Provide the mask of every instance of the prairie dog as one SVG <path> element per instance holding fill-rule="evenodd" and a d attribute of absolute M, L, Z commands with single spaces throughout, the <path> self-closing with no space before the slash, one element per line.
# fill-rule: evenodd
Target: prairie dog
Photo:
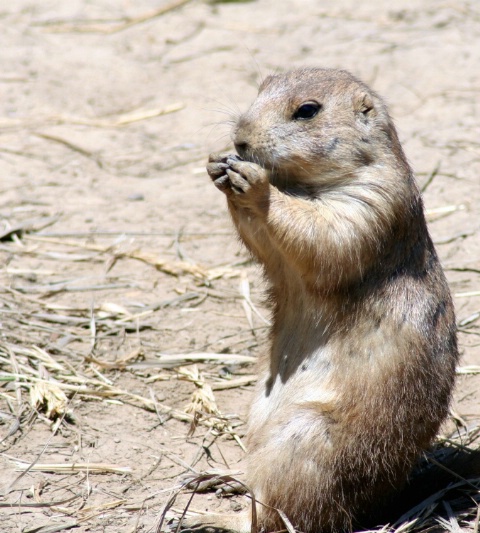
<path fill-rule="evenodd" d="M 262 505 L 257 505 L 259 525 L 266 533 L 286 528 L 276 508 L 282 510 L 296 529 L 305 533 L 348 531 L 381 506 L 385 495 L 403 483 L 422 450 L 430 445 L 448 411 L 458 353 L 454 312 L 449 290 L 426 226 L 421 197 L 383 100 L 376 93 L 344 70 L 312 68 L 266 77 L 251 108 L 239 118 L 232 135 L 238 155 L 211 155 L 207 169 L 215 185 L 225 194 L 229 210 L 241 240 L 263 268 L 268 283 L 273 319 L 270 345 L 249 417 L 247 482 Z M 235 515 L 209 515 L 189 520 L 183 528 L 220 529 L 242 533 L 250 532 L 251 521 L 249 512 Z"/>

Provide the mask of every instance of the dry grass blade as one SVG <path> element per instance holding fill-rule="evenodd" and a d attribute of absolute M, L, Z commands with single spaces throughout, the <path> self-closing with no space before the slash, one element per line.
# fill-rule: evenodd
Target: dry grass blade
<path fill-rule="evenodd" d="M 394 527 L 400 527 L 407 522 L 418 526 L 421 522 L 426 520 L 433 512 L 439 503 L 448 492 L 457 488 L 465 486 L 465 481 L 460 481 L 438 491 L 421 502 L 417 505 L 413 507 L 405 513 L 394 523 Z"/>
<path fill-rule="evenodd" d="M 101 160 L 100 155 L 90 151 L 71 141 L 63 137 L 46 133 L 36 132 L 34 135 L 45 140 L 53 142 L 64 146 L 71 150 L 80 154 L 95 161 L 99 167 L 103 167 L 103 164 Z"/>
<path fill-rule="evenodd" d="M 74 285 L 83 278 L 77 278 L 76 280 L 72 280 L 68 282 L 49 283 L 41 285 L 17 286 L 14 287 L 16 291 L 24 293 L 33 293 L 40 294 L 45 297 L 53 295 L 57 293 L 66 292 L 88 292 L 123 289 L 135 287 L 135 285 L 131 283 L 113 283 L 109 284 L 85 285 L 80 286 Z"/>
<path fill-rule="evenodd" d="M 187 370 L 183 370 L 183 375 L 199 387 L 198 396 L 194 401 L 195 407 L 188 413 L 157 402 L 154 398 L 147 398 L 115 386 L 106 379 L 101 380 L 72 374 L 59 364 L 54 365 L 51 356 L 43 350 L 19 349 L 28 356 L 39 358 L 49 364 L 56 370 L 54 376 L 45 377 L 41 372 L 16 364 L 14 372 L 0 372 L 0 380 L 14 382 L 17 387 L 29 389 L 32 405 L 36 408 L 45 407 L 47 416 L 57 420 L 57 425 L 67 412 L 68 397 L 72 395 L 92 399 L 115 399 L 188 423 L 193 427 L 200 423 L 220 433 L 228 434 L 244 449 L 242 442 L 228 421 L 231 417 L 227 418 L 222 415 L 216 406 L 211 388 L 197 375 L 193 375 Z M 160 364 L 171 368 L 197 360 L 208 360 L 209 356 L 214 361 L 250 362 L 254 359 L 246 356 L 235 356 L 231 354 L 196 354 L 197 358 L 188 355 Z M 93 356 L 87 356 L 87 360 L 101 367 L 111 369 L 118 368 L 123 369 L 135 358 L 141 356 L 141 350 L 137 349 L 113 364 L 103 363 Z M 0 362 L 10 363 L 7 359 L 0 358 Z M 11 345 L 15 351 L 15 346 Z"/>
<path fill-rule="evenodd" d="M 458 325 L 459 327 L 463 327 L 471 324 L 475 322 L 479 319 L 480 319 L 480 311 L 478 311 L 474 313 L 459 321 Z"/>
<path fill-rule="evenodd" d="M 221 278 L 229 279 L 234 278 L 241 276 L 241 269 L 225 266 L 227 267 L 217 267 L 209 269 L 207 278 L 210 282 Z M 203 173 L 203 168 L 202 171 Z"/>
<path fill-rule="evenodd" d="M 228 278 L 240 276 L 241 271 L 230 267 L 224 267 L 207 269 L 196 263 L 180 260 L 171 260 L 163 259 L 152 253 L 139 250 L 127 250 L 121 249 L 120 245 L 114 244 L 108 246 L 104 246 L 88 242 L 79 242 L 68 239 L 61 239 L 28 234 L 23 238 L 36 242 L 80 248 L 89 251 L 113 256 L 113 260 L 124 258 L 134 259 L 143 262 L 152 266 L 158 270 L 173 276 L 178 276 L 186 274 L 191 275 L 197 279 L 210 280 L 218 279 L 223 277 Z M 264 321 L 266 320 L 258 311 L 255 307 L 254 312 Z M 90 258 L 81 256 L 83 260 Z"/>
<path fill-rule="evenodd" d="M 411 531 L 415 530 L 415 527 L 417 523 L 416 519 L 413 520 L 408 522 L 405 522 L 395 529 L 390 528 L 389 526 L 385 526 L 385 527 L 379 530 L 371 530 L 367 533 L 378 533 L 382 532 L 389 533 L 408 533 Z"/>
<path fill-rule="evenodd" d="M 441 165 L 441 161 L 438 161 L 436 165 L 429 175 L 427 179 L 420 189 L 422 194 L 424 194 L 427 189 L 432 182 L 434 178 L 438 175 Z"/>
<path fill-rule="evenodd" d="M 457 205 L 452 205 L 435 208 L 427 209 L 425 212 L 427 220 L 431 222 L 450 215 L 460 210 L 465 210 L 466 208 L 465 204 L 461 204 Z"/>
<path fill-rule="evenodd" d="M 26 239 L 34 241 L 73 247 L 79 248 L 103 254 L 111 254 L 115 259 L 126 258 L 134 259 L 143 262 L 152 266 L 158 270 L 173 276 L 177 276 L 188 274 L 196 278 L 201 279 L 213 280 L 223 277 L 229 278 L 239 276 L 241 271 L 228 267 L 207 269 L 198 264 L 187 261 L 177 260 L 169 260 L 161 259 L 155 254 L 138 250 L 121 250 L 119 245 L 104 246 L 91 243 L 82 243 L 66 239 L 61 239 L 48 237 L 44 237 L 37 235 L 26 235 Z M 267 320 L 254 308 L 254 312 L 264 321 Z"/>
<path fill-rule="evenodd" d="M 455 292 L 454 297 L 459 298 L 465 298 L 475 296 L 480 296 L 480 291 L 471 291 L 469 292 L 456 293 Z"/>
<path fill-rule="evenodd" d="M 447 472 L 455 478 L 460 480 L 466 485 L 470 486 L 473 490 L 477 491 L 478 490 L 476 485 L 463 477 L 463 476 L 458 474 L 438 461 L 432 457 L 428 457 L 429 462 L 434 464 L 441 469 L 446 471 Z"/>
<path fill-rule="evenodd" d="M 296 533 L 295 529 L 286 515 L 282 510 L 278 509 L 276 509 L 284 524 L 288 532 L 289 533 Z"/>
<path fill-rule="evenodd" d="M 480 365 L 469 365 L 465 366 L 457 367 L 456 371 L 457 375 L 478 374 L 480 373 Z"/>
<path fill-rule="evenodd" d="M 165 14 L 173 10 L 177 9 L 190 2 L 192 0 L 175 0 L 158 9 L 143 15 L 129 19 L 124 22 L 106 25 L 89 23 L 85 24 L 58 23 L 49 25 L 46 29 L 46 31 L 53 32 L 72 32 L 89 33 L 114 34 L 139 24 L 152 20 Z"/>
<path fill-rule="evenodd" d="M 124 499 L 120 499 L 122 500 L 117 500 L 93 507 L 86 507 L 82 509 L 78 512 L 82 518 L 78 521 L 81 523 L 92 518 L 101 514 L 107 510 L 114 509 L 128 502 Z"/>
<path fill-rule="evenodd" d="M 479 532 L 480 514 L 480 506 L 477 506 L 477 511 L 476 515 L 473 529 L 473 533 L 477 533 Z"/>
<path fill-rule="evenodd" d="M 58 387 L 64 391 L 68 391 L 82 397 L 96 398 L 100 399 L 117 398 L 143 408 L 153 411 L 158 411 L 171 417 L 184 422 L 192 422 L 193 416 L 165 405 L 156 403 L 154 400 L 126 391 L 104 382 L 92 379 L 85 379 L 69 376 L 57 376 L 57 379 L 62 379 L 66 381 L 76 380 L 82 383 L 79 385 L 74 385 L 60 381 L 55 382 Z M 29 388 L 35 383 L 49 383 L 49 382 L 34 376 L 26 376 L 22 374 L 6 373 L 0 373 L 3 379 L 9 378 L 12 381 L 16 381 L 22 386 Z"/>
<path fill-rule="evenodd" d="M 271 325 L 270 321 L 265 318 L 258 310 L 251 300 L 250 293 L 250 286 L 248 278 L 246 273 L 242 272 L 241 276 L 240 287 L 240 292 L 243 297 L 242 305 L 246 314 L 247 320 L 252 331 L 254 330 L 253 320 L 252 313 L 253 312 L 267 325 Z"/>
<path fill-rule="evenodd" d="M 242 305 L 246 315 L 247 320 L 251 330 L 254 330 L 252 310 L 254 305 L 251 305 L 250 294 L 250 287 L 248 279 L 246 273 L 242 273 L 241 277 L 240 286 L 240 292 L 243 296 Z"/>
<path fill-rule="evenodd" d="M 58 385 L 51 381 L 39 381 L 30 385 L 30 401 L 33 408 L 40 411 L 44 406 L 47 418 L 54 419 L 66 413 L 68 403 L 68 399 L 66 395 Z"/>
<path fill-rule="evenodd" d="M 0 120 L 0 129 L 5 129 L 22 128 L 29 129 L 33 126 L 50 126 L 67 124 L 85 126 L 99 128 L 116 128 L 125 126 L 133 123 L 158 117 L 180 111 L 186 106 L 182 103 L 177 102 L 161 108 L 141 109 L 127 113 L 120 114 L 115 117 L 107 119 L 93 119 L 82 117 L 62 115 L 57 115 L 37 118 L 33 117 L 26 120 L 12 119 L 4 119 Z M 65 139 L 46 134 L 38 133 L 35 135 L 64 144 L 73 150 L 78 152 L 88 157 L 95 158 L 95 154 Z M 52 224 L 52 222 L 40 227 L 36 227 L 34 231 L 38 231 Z"/>
<path fill-rule="evenodd" d="M 216 383 L 212 385 L 212 390 L 225 390 L 234 388 L 241 387 L 252 384 L 256 382 L 259 377 L 255 375 L 249 376 L 243 376 L 239 378 L 230 380 L 220 383 Z"/>
<path fill-rule="evenodd" d="M 234 431 L 230 424 L 226 421 L 217 406 L 213 392 L 210 386 L 199 371 L 196 364 L 191 368 L 181 368 L 177 370 L 180 377 L 195 384 L 197 388 L 192 395 L 190 402 L 185 408 L 185 412 L 192 415 L 193 419 L 190 427 L 189 436 L 193 435 L 198 424 L 202 420 L 220 434 L 225 433 L 230 435 L 239 445 L 244 452 L 246 450 L 238 435 Z"/>
<path fill-rule="evenodd" d="M 60 216 L 55 216 L 51 217 L 42 217 L 24 221 L 20 224 L 8 228 L 0 232 L 0 241 L 7 240 L 11 240 L 14 235 L 18 236 L 23 234 L 23 233 L 40 231 L 41 230 L 52 225 L 59 220 Z"/>
<path fill-rule="evenodd" d="M 190 402 L 185 408 L 185 412 L 192 414 L 194 418 L 194 421 L 190 430 L 189 435 L 193 434 L 195 430 L 197 421 L 201 418 L 203 414 L 220 415 L 212 389 L 205 381 L 196 364 L 192 368 L 179 368 L 178 371 L 179 377 L 194 383 L 197 388 L 192 395 Z"/>
<path fill-rule="evenodd" d="M 118 369 L 123 370 L 127 368 L 133 361 L 143 356 L 143 350 L 140 348 L 136 348 L 136 349 L 117 360 L 111 363 L 102 361 L 98 359 L 91 355 L 86 356 L 85 361 L 93 363 L 104 369 L 110 369 L 108 370 Z"/>
<path fill-rule="evenodd" d="M 182 489 L 183 488 L 179 488 L 173 495 L 169 500 L 164 508 L 161 515 L 160 521 L 157 528 L 157 533 L 161 533 L 163 530 L 163 525 L 165 518 L 166 514 L 172 507 L 176 499 L 176 498 Z M 181 527 L 182 522 L 187 512 L 192 500 L 196 490 L 194 489 L 191 496 L 186 505 L 183 511 L 177 526 L 174 533 L 178 533 Z M 197 487 L 200 483 L 200 481 L 197 481 Z"/>
<path fill-rule="evenodd" d="M 23 507 L 30 508 L 51 508 L 67 504 L 77 500 L 82 497 L 80 494 L 77 494 L 72 497 L 56 501 L 46 502 L 33 502 L 35 503 L 28 502 L 24 502 L 20 505 Z M 7 503 L 3 502 L 0 502 L 0 508 L 12 508 L 12 502 Z"/>
<path fill-rule="evenodd" d="M 79 522 L 75 520 L 70 520 L 70 521 L 59 524 L 49 526 L 37 527 L 36 526 L 32 529 L 30 528 L 22 530 L 22 533 L 55 533 L 59 532 L 78 527 Z"/>
<path fill-rule="evenodd" d="M 175 261 L 163 260 L 159 258 L 154 254 L 137 251 L 130 252 L 132 253 L 121 254 L 123 256 L 138 260 L 151 265 L 157 269 L 167 274 L 178 276 L 184 274 L 189 274 L 195 277 L 203 279 L 208 278 L 208 272 L 202 266 L 184 261 Z"/>
<path fill-rule="evenodd" d="M 132 317 L 131 313 L 125 307 L 115 303 L 105 302 L 100 304 L 98 308 L 99 314 L 101 316 L 109 316 L 107 317 L 115 316 L 119 316 Z"/>
<path fill-rule="evenodd" d="M 54 473 L 59 473 L 63 474 L 70 473 L 87 472 L 90 474 L 99 473 L 132 474 L 132 467 L 122 467 L 114 465 L 110 465 L 101 463 L 38 463 L 31 465 L 21 461 L 16 460 L 15 463 L 17 471 L 23 472 L 27 470 Z"/>
<path fill-rule="evenodd" d="M 179 261 L 165 260 L 160 258 L 155 254 L 144 252 L 137 250 L 122 250 L 117 246 L 113 245 L 109 246 L 105 246 L 89 243 L 81 243 L 69 240 L 62 240 L 36 236 L 27 236 L 28 240 L 75 247 L 106 254 L 110 254 L 117 258 L 129 258 L 138 260 L 153 266 L 157 269 L 169 275 L 177 276 L 185 274 L 189 274 L 197 278 L 204 279 L 208 278 L 208 271 L 201 266 L 184 261 Z"/>
<path fill-rule="evenodd" d="M 103 128 L 114 128 L 149 119 L 176 112 L 182 110 L 185 106 L 181 103 L 175 103 L 162 108 L 158 108 L 143 110 L 139 110 L 129 113 L 122 114 L 113 119 L 86 119 L 71 117 L 58 117 L 62 122 L 82 125 Z"/>
<path fill-rule="evenodd" d="M 200 353 L 180 354 L 159 354 L 161 359 L 158 362 L 166 368 L 172 368 L 176 366 L 181 366 L 189 363 L 204 362 L 213 362 L 225 364 L 244 364 L 257 362 L 255 357 L 238 354 L 222 354 L 216 353 L 198 352 Z"/>
<path fill-rule="evenodd" d="M 66 368 L 60 364 L 45 350 L 35 345 L 30 348 L 24 348 L 23 353 L 32 359 L 36 359 L 41 361 L 42 365 L 54 371 L 66 372 Z M 16 345 L 15 348 L 17 350 L 20 348 Z M 13 345 L 10 347 L 13 348 Z"/>
<path fill-rule="evenodd" d="M 437 519 L 439 523 L 445 527 L 448 532 L 453 533 L 463 533 L 463 531 L 460 527 L 450 505 L 447 501 L 443 501 L 442 503 L 447 513 L 448 517 L 448 521 L 440 517 Z"/>

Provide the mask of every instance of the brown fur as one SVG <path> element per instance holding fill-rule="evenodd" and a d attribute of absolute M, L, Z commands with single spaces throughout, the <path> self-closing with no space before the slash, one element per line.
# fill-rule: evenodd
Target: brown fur
<path fill-rule="evenodd" d="M 247 444 L 249 449 L 247 481 L 265 507 L 259 506 L 260 524 L 267 532 L 285 528 L 275 508 L 280 508 L 299 531 L 310 533 L 350 530 L 357 521 L 376 510 L 390 490 L 403 484 L 420 452 L 430 445 L 447 414 L 457 358 L 454 313 L 449 291 L 426 226 L 421 198 L 383 101 L 373 91 L 345 71 L 325 69 L 304 69 L 266 78 L 252 107 L 238 121 L 233 136 L 239 156 L 211 156 L 208 171 L 218 188 L 226 194 L 229 209 L 240 238 L 265 270 L 273 312 L 270 350 L 250 414 Z M 242 532 L 250 530 L 248 515 L 214 515 L 186 524 Z M 321 104 L 321 108 L 313 118 L 296 118 L 296 111 L 307 101 Z"/>

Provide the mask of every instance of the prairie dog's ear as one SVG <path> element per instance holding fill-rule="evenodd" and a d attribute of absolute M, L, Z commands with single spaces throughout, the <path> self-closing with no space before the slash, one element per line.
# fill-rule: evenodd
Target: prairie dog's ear
<path fill-rule="evenodd" d="M 354 98 L 354 105 L 355 113 L 359 115 L 365 120 L 374 117 L 378 114 L 375 106 L 374 101 L 371 95 L 363 92 L 364 93 L 357 93 Z"/>

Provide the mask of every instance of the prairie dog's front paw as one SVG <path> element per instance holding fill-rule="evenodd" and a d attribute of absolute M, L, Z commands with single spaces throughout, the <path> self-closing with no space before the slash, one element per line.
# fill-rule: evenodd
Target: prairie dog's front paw
<path fill-rule="evenodd" d="M 268 204 L 270 186 L 267 171 L 257 164 L 232 158 L 228 158 L 225 163 L 229 166 L 225 169 L 231 185 L 231 194 L 230 199 L 233 203 L 242 207 L 246 207 L 263 210 Z"/>
<path fill-rule="evenodd" d="M 207 166 L 206 168 L 209 175 L 217 188 L 228 195 L 231 191 L 231 184 L 227 172 L 229 166 L 226 160 L 239 160 L 238 156 L 234 155 L 227 155 L 217 154 L 210 154 Z"/>

